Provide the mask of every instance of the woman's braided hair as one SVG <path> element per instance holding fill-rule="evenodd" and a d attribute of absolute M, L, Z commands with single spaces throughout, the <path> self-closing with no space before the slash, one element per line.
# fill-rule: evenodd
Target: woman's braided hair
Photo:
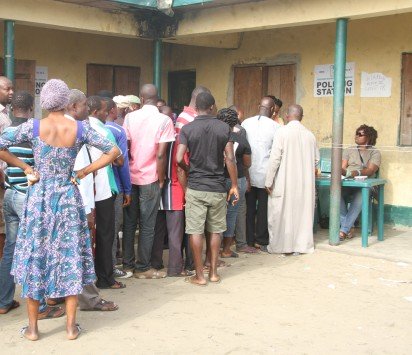
<path fill-rule="evenodd" d="M 226 108 L 222 108 L 224 109 L 219 110 L 216 118 L 228 124 L 231 128 L 238 124 L 238 116 L 236 111 L 232 109 Z"/>

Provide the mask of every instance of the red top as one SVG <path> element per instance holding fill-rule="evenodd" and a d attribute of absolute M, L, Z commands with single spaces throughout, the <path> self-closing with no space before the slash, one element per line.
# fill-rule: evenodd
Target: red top
<path fill-rule="evenodd" d="M 165 186 L 164 185 L 160 209 L 167 210 L 172 210 L 176 211 L 184 209 L 185 200 L 184 196 L 184 192 L 178 180 L 177 169 L 178 165 L 177 164 L 176 157 L 177 147 L 179 143 L 179 135 L 180 131 L 184 125 L 193 121 L 197 114 L 193 108 L 185 106 L 183 112 L 178 117 L 175 124 L 176 140 L 169 145 L 167 152 L 168 157 Z M 185 161 L 189 164 L 189 157 L 187 153 L 185 155 Z"/>

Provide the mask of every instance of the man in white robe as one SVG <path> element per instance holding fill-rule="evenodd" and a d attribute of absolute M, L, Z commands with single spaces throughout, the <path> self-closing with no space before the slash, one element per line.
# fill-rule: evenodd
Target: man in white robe
<path fill-rule="evenodd" d="M 272 146 L 268 169 L 265 182 L 265 187 L 269 195 L 268 212 L 269 243 L 268 248 L 268 253 L 310 253 L 314 252 L 313 229 L 315 198 L 315 168 L 319 159 L 319 153 L 314 135 L 300 123 L 304 114 L 302 107 L 298 105 L 291 105 L 286 116 L 287 125 L 280 128 L 276 131 Z"/>

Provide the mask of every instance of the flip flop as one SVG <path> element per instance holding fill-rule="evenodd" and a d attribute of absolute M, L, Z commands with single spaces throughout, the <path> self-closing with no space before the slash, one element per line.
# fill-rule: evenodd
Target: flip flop
<path fill-rule="evenodd" d="M 77 336 L 71 339 L 69 337 L 69 340 L 74 340 L 78 339 L 78 338 L 81 334 L 83 330 L 83 328 L 81 328 L 81 326 L 77 323 L 76 322 L 75 326 L 78 332 Z"/>
<path fill-rule="evenodd" d="M 202 287 L 206 287 L 207 286 L 207 282 L 206 284 L 201 284 L 194 282 L 195 276 L 187 276 L 189 277 L 185 277 L 184 281 L 187 283 L 189 283 L 196 286 Z"/>
<path fill-rule="evenodd" d="M 216 280 L 214 281 L 209 278 L 209 282 L 212 283 L 217 284 L 221 283 L 221 278 L 219 275 L 218 280 Z"/>
<path fill-rule="evenodd" d="M 38 339 L 39 338 L 35 339 L 32 339 L 28 338 L 25 334 L 26 330 L 30 327 L 29 326 L 25 326 L 21 328 L 20 331 L 21 336 L 23 339 L 23 337 L 27 339 L 28 340 L 33 341 L 37 341 Z"/>
<path fill-rule="evenodd" d="M 237 258 L 239 257 L 238 253 L 237 253 L 233 251 L 230 252 L 232 253 L 228 256 L 224 256 L 223 253 L 223 251 L 220 255 L 221 258 Z"/>
<path fill-rule="evenodd" d="M 51 319 L 62 317 L 65 313 L 65 310 L 61 307 L 55 307 L 47 306 L 46 310 L 44 312 L 38 313 L 38 320 Z"/>
<path fill-rule="evenodd" d="M 10 311 L 19 307 L 20 305 L 19 301 L 13 300 L 11 304 L 11 305 L 6 308 L 0 308 L 0 314 L 6 314 Z"/>

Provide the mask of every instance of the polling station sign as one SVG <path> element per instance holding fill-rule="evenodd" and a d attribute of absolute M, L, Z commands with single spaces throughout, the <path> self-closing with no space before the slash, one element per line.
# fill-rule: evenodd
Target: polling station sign
<path fill-rule="evenodd" d="M 334 64 L 326 64 L 324 65 L 316 65 L 314 71 L 314 97 L 324 97 L 333 96 L 334 88 Z M 353 96 L 354 94 L 355 62 L 346 63 L 345 84 L 345 96 Z"/>
<path fill-rule="evenodd" d="M 42 111 L 40 101 L 40 96 L 41 90 L 44 85 L 48 79 L 48 67 L 42 66 L 36 66 L 35 83 L 35 111 L 34 109 L 35 118 L 40 119 L 42 118 Z"/>

